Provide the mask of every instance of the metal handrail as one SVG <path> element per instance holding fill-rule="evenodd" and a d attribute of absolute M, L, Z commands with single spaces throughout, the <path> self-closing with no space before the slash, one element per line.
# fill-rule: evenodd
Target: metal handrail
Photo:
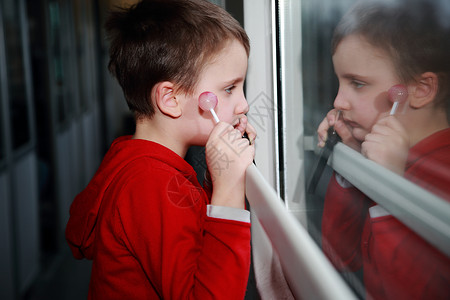
<path fill-rule="evenodd" d="M 246 195 L 252 209 L 278 255 L 285 275 L 289 282 L 291 290 L 295 297 L 299 299 L 353 299 L 357 298 L 337 272 L 305 229 L 286 208 L 281 200 L 253 163 L 247 170 L 246 183 Z"/>
<path fill-rule="evenodd" d="M 342 143 L 338 143 L 335 147 L 332 155 L 329 161 L 329 165 L 361 191 L 384 208 L 401 221 L 438 249 L 450 257 L 450 204 L 444 200 L 408 180 L 372 161 Z"/>

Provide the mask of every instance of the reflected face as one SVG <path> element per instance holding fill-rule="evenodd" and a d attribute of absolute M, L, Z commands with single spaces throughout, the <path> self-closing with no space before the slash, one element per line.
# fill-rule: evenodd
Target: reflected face
<path fill-rule="evenodd" d="M 200 109 L 198 105 L 198 98 L 200 94 L 207 91 L 214 93 L 218 97 L 218 102 L 215 111 L 220 121 L 224 121 L 236 126 L 240 118 L 246 114 L 249 108 L 243 91 L 245 77 L 247 70 L 248 58 L 245 49 L 240 42 L 234 40 L 229 42 L 225 48 L 205 67 L 199 79 L 196 90 L 192 98 L 188 99 L 183 113 L 185 117 L 189 119 L 190 130 L 197 133 L 193 138 L 192 144 L 197 145 L 204 145 L 211 131 L 215 127 L 215 122 L 210 112 L 206 112 Z"/>
<path fill-rule="evenodd" d="M 342 40 L 338 46 L 335 53 L 332 57 L 335 71 L 339 81 L 339 90 L 334 103 L 334 107 L 342 111 L 343 120 L 352 133 L 354 138 L 362 142 L 370 131 L 377 120 L 389 114 L 392 104 L 389 100 L 387 91 L 394 85 L 399 83 L 394 67 L 390 59 L 384 51 L 373 46 L 367 42 L 360 35 L 349 35 Z"/>

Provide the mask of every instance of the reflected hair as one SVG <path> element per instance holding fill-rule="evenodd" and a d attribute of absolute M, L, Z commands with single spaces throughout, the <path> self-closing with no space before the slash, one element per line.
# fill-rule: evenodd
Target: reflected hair
<path fill-rule="evenodd" d="M 332 54 L 334 54 L 339 44 L 346 36 L 356 34 L 361 36 L 370 44 L 385 52 L 391 59 L 400 80 L 405 84 L 415 81 L 422 74 L 426 72 L 434 72 L 438 77 L 438 91 L 435 103 L 440 106 L 448 109 L 450 100 L 450 14 L 450 3 L 446 1 L 434 0 L 366 0 L 357 2 L 344 16 L 335 29 L 332 41 Z"/>
<path fill-rule="evenodd" d="M 134 114 L 136 119 L 147 117 L 151 118 L 154 114 L 155 110 L 151 100 L 151 92 L 156 83 L 170 80 L 175 86 L 175 92 L 181 92 L 192 95 L 198 82 L 201 73 L 206 65 L 232 40 L 237 40 L 244 46 L 248 56 L 250 48 L 248 37 L 241 25 L 230 14 L 220 7 L 205 0 L 144 0 L 127 8 L 119 8 L 111 13 L 105 24 L 108 39 L 110 43 L 109 55 L 110 59 L 108 67 L 113 76 L 117 79 L 122 89 L 129 108 Z"/>

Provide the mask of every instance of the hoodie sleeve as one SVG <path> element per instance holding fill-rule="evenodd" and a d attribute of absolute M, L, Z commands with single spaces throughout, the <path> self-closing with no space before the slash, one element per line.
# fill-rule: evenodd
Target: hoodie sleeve
<path fill-rule="evenodd" d="M 126 187 L 122 188 L 123 195 L 117 207 L 116 222 L 116 233 L 140 264 L 149 280 L 163 299 L 244 299 L 250 264 L 250 223 L 206 217 L 206 195 L 200 185 L 196 186 L 183 175 L 165 170 L 158 170 L 150 174 L 148 170 L 155 170 L 153 165 L 152 168 L 144 168 L 130 180 Z"/>

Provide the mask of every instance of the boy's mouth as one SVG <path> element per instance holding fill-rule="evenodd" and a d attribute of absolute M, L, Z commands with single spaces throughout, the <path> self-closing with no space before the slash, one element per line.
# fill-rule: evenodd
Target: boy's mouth
<path fill-rule="evenodd" d="M 243 116 L 237 116 L 235 120 L 232 124 L 235 130 L 236 129 L 241 130 L 239 131 L 244 132 L 245 130 L 247 118 L 245 115 L 241 115 Z"/>
<path fill-rule="evenodd" d="M 346 119 L 344 118 L 343 120 L 346 125 L 353 128 L 355 127 L 359 127 L 359 124 L 355 122 L 348 119 Z"/>
<path fill-rule="evenodd" d="M 247 128 L 247 117 L 244 115 L 239 115 L 241 116 L 236 116 L 236 119 L 231 123 L 234 129 L 236 129 L 240 131 L 242 135 L 244 135 Z"/>

